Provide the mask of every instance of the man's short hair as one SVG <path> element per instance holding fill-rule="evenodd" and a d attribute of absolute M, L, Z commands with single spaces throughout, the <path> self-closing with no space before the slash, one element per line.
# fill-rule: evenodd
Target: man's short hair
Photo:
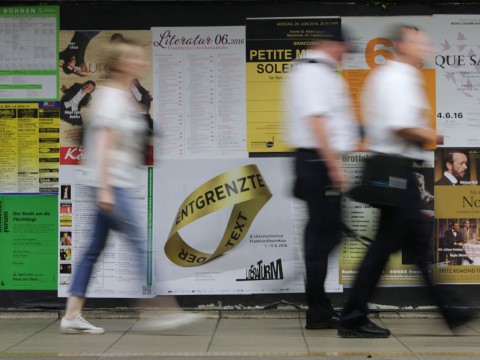
<path fill-rule="evenodd" d="M 464 155 L 467 156 L 464 151 L 463 151 L 456 149 L 451 149 L 444 153 L 443 158 L 443 167 L 445 171 L 447 169 L 446 164 L 447 163 L 449 163 L 453 165 L 454 159 L 453 160 L 454 154 L 459 153 Z"/>
<path fill-rule="evenodd" d="M 415 26 L 406 24 L 396 24 L 391 27 L 388 38 L 394 42 L 401 42 L 405 40 L 405 38 L 407 30 L 412 30 L 417 32 L 421 31 L 421 29 Z"/>

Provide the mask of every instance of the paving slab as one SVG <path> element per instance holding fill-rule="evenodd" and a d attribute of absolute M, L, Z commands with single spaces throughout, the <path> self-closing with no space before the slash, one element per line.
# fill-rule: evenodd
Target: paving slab
<path fill-rule="evenodd" d="M 143 320 L 138 321 L 131 329 L 108 349 L 107 354 L 114 354 L 130 352 L 134 349 L 138 351 L 166 354 L 173 353 L 173 354 L 182 353 L 207 353 L 209 345 L 218 323 L 218 319 L 212 319 L 208 318 L 199 322 L 183 327 L 175 329 L 159 331 L 142 331 Z"/>
<path fill-rule="evenodd" d="M 218 353 L 233 352 L 241 354 L 271 351 L 280 353 L 283 352 L 306 352 L 307 348 L 303 336 L 300 324 L 299 319 L 222 319 L 219 324 L 217 330 L 210 346 L 209 351 L 213 353 Z"/>
<path fill-rule="evenodd" d="M 68 360 L 143 359 L 181 359 L 212 360 L 216 359 L 239 360 L 249 360 L 266 358 L 270 360 L 283 359 L 289 360 L 334 358 L 338 360 L 371 358 L 385 360 L 452 360 L 480 358 L 480 319 L 476 319 L 454 334 L 438 317 L 419 318 L 376 317 L 372 320 L 382 326 L 388 327 L 392 332 L 392 337 L 385 339 L 343 339 L 338 337 L 335 330 L 306 330 L 304 316 L 242 318 L 233 316 L 225 318 L 220 313 L 219 317 L 210 316 L 195 323 L 178 329 L 153 332 L 141 331 L 145 318 L 93 318 L 86 316 L 94 324 L 105 328 L 107 332 L 103 335 L 64 335 L 59 332 L 59 318 L 22 318 L 18 319 L 0 318 L 0 359 L 64 359 Z"/>
<path fill-rule="evenodd" d="M 57 321 L 54 319 L 2 319 L 0 322 L 0 352 L 4 352 L 7 351 L 14 346 L 27 340 L 36 334 L 40 333 Z"/>

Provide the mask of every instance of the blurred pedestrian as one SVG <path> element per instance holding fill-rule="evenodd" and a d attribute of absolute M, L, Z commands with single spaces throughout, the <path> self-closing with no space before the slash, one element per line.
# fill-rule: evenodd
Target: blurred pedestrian
<path fill-rule="evenodd" d="M 288 137 L 291 146 L 295 148 L 295 176 L 294 195 L 307 203 L 308 211 L 308 219 L 304 234 L 304 256 L 306 268 L 306 293 L 308 308 L 306 315 L 306 329 L 337 328 L 338 316 L 325 292 L 324 284 L 327 273 L 329 254 L 340 242 L 342 224 L 341 217 L 341 206 L 339 192 L 346 182 L 341 156 L 344 152 L 353 151 L 358 139 L 356 135 L 358 126 L 354 119 L 346 84 L 337 69 L 343 55 L 349 50 L 341 31 L 319 39 L 314 39 L 308 49 L 306 58 L 295 60 L 292 65 L 293 69 L 285 85 L 284 99 L 288 128 Z"/>
<path fill-rule="evenodd" d="M 396 52 L 395 59 L 375 68 L 367 79 L 363 92 L 362 102 L 367 142 L 371 151 L 381 154 L 402 155 L 412 163 L 424 159 L 423 145 L 434 142 L 436 138 L 435 130 L 430 126 L 426 116 L 429 112 L 429 107 L 423 84 L 423 78 L 419 68 L 433 51 L 428 35 L 423 31 L 411 26 L 399 25 L 393 32 L 392 41 Z M 457 299 L 453 300 L 452 294 L 435 286 L 431 277 L 428 260 L 431 235 L 431 230 L 422 215 L 422 203 L 415 174 L 411 168 L 405 170 L 406 184 L 405 193 L 397 206 L 381 206 L 381 217 L 375 240 L 370 247 L 358 270 L 358 274 L 341 314 L 338 331 L 339 337 L 352 338 L 384 338 L 390 336 L 390 330 L 378 326 L 368 318 L 369 311 L 368 304 L 390 255 L 401 249 L 409 252 L 420 269 L 431 296 L 450 328 L 454 328 L 470 320 L 474 314 L 467 308 L 458 308 L 462 302 Z"/>
<path fill-rule="evenodd" d="M 106 64 L 110 70 L 108 79 L 104 86 L 98 88 L 98 94 L 92 102 L 91 119 L 86 129 L 85 138 L 86 157 L 84 163 L 89 185 L 93 188 L 97 207 L 93 235 L 87 248 L 74 270 L 72 282 L 64 316 L 60 322 L 61 333 L 103 334 L 106 330 L 91 324 L 82 317 L 81 313 L 86 300 L 86 293 L 93 268 L 105 246 L 110 230 L 119 230 L 130 241 L 139 271 L 147 274 L 146 255 L 146 238 L 133 201 L 129 195 L 129 189 L 137 185 L 139 176 L 137 171 L 144 163 L 144 147 L 148 129 L 147 123 L 144 119 L 143 110 L 130 92 L 131 83 L 144 71 L 146 63 L 141 47 L 125 39 L 123 41 L 110 43 Z M 148 325 L 152 330 L 178 326 L 194 320 L 189 313 L 182 316 L 171 317 L 161 322 L 153 322 Z"/>
<path fill-rule="evenodd" d="M 85 296 L 93 268 L 106 243 L 109 231 L 113 229 L 121 230 L 131 242 L 138 264 L 145 264 L 145 238 L 134 207 L 128 195 L 128 188 L 135 186 L 137 175 L 135 170 L 143 163 L 143 148 L 146 124 L 139 116 L 129 90 L 131 79 L 137 77 L 144 68 L 145 61 L 139 48 L 133 44 L 121 43 L 110 46 L 107 62 L 110 71 L 106 85 L 98 88 L 98 97 L 92 103 L 91 119 L 85 133 L 85 145 L 86 151 L 85 168 L 90 172 L 89 183 L 94 189 L 97 206 L 97 211 L 92 238 L 88 247 L 75 269 L 66 308 L 66 312 L 61 322 L 61 331 L 65 333 L 79 333 L 102 334 L 105 330 L 89 323 L 80 315 L 86 300 Z"/>

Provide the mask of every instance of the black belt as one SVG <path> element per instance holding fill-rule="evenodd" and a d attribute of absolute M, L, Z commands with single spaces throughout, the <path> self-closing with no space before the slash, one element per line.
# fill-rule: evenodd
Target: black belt
<path fill-rule="evenodd" d="M 297 148 L 296 151 L 308 153 L 313 153 L 318 154 L 316 149 L 310 148 Z"/>
<path fill-rule="evenodd" d="M 316 149 L 310 148 L 297 148 L 296 151 L 297 157 L 300 159 L 312 161 L 310 160 L 321 160 L 321 159 L 320 155 Z"/>

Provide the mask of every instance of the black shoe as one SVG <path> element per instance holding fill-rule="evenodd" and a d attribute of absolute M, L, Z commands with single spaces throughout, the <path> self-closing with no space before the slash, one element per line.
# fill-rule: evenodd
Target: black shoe
<path fill-rule="evenodd" d="M 338 323 L 339 319 L 338 316 L 333 316 L 330 318 L 321 320 L 309 321 L 307 320 L 305 328 L 310 330 L 317 329 L 337 329 L 338 327 Z"/>
<path fill-rule="evenodd" d="M 309 309 L 306 313 L 306 324 L 305 328 L 313 330 L 314 329 L 337 329 L 338 327 L 339 315 L 335 313 L 330 317 L 326 317 L 322 315 L 320 315 L 317 311 Z"/>
<path fill-rule="evenodd" d="M 350 326 L 338 326 L 338 336 L 345 338 L 385 338 L 389 337 L 391 333 L 388 329 L 382 328 L 378 326 L 374 323 L 369 320 L 364 324 L 356 326 L 348 327 Z"/>
<path fill-rule="evenodd" d="M 454 329 L 460 326 L 464 325 L 473 319 L 474 319 L 476 314 L 474 310 L 468 309 L 456 309 L 450 311 L 447 319 L 447 323 L 450 329 Z"/>

